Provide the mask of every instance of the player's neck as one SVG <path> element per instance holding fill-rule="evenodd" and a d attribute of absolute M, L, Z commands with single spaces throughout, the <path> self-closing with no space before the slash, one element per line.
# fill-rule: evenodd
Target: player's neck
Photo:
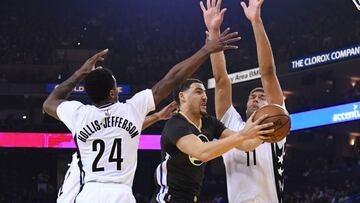
<path fill-rule="evenodd" d="M 106 105 L 115 103 L 115 101 L 111 100 L 105 100 L 107 101 L 102 101 L 95 104 L 97 107 Z"/>
<path fill-rule="evenodd" d="M 202 123 L 201 122 L 201 114 L 191 112 L 191 111 L 184 109 L 180 109 L 180 114 L 184 116 L 188 121 L 190 123 L 191 123 L 197 127 L 197 128 L 201 128 Z"/>

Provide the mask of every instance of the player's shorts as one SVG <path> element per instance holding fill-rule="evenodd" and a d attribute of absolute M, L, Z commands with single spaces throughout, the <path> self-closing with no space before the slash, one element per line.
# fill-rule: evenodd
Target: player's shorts
<path fill-rule="evenodd" d="M 76 152 L 73 156 L 72 161 L 65 175 L 63 183 L 58 193 L 57 203 L 74 203 L 75 199 L 77 195 L 80 191 L 80 171 L 78 165 L 78 160 Z"/>
<path fill-rule="evenodd" d="M 76 203 L 132 203 L 136 203 L 135 197 L 133 195 L 132 190 L 129 186 L 121 184 L 111 183 L 86 182 L 83 188 L 76 198 Z"/>

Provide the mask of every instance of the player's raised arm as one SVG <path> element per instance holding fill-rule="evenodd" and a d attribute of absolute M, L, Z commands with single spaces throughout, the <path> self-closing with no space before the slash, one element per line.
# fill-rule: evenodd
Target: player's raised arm
<path fill-rule="evenodd" d="M 171 91 L 184 82 L 186 78 L 190 77 L 205 61 L 211 53 L 217 52 L 229 49 L 235 49 L 238 47 L 229 45 L 228 44 L 238 41 L 237 34 L 236 32 L 230 33 L 230 29 L 226 29 L 220 36 L 215 38 L 211 40 L 207 40 L 205 45 L 191 57 L 175 65 L 165 76 L 165 77 L 152 87 L 152 92 L 153 90 L 155 104 L 159 103 L 163 99 L 171 93 Z"/>
<path fill-rule="evenodd" d="M 100 61 L 104 60 L 104 56 L 108 53 L 108 49 L 106 49 L 102 51 L 97 53 L 90 58 L 72 75 L 66 80 L 57 86 L 51 93 L 47 98 L 43 104 L 43 111 L 50 115 L 51 116 L 59 120 L 59 119 L 56 112 L 57 107 L 64 101 L 67 99 L 75 87 L 77 85 L 93 70 L 95 70 L 95 66 L 98 61 Z"/>
<path fill-rule="evenodd" d="M 221 119 L 232 103 L 232 89 L 231 84 L 226 68 L 226 64 L 224 52 L 220 50 L 220 52 L 213 53 L 210 55 L 212 67 L 212 69 L 216 84 L 215 89 L 215 104 L 216 118 Z M 207 0 L 206 8 L 201 0 L 200 5 L 203 12 L 204 21 L 206 26 L 208 30 L 208 35 L 209 39 L 217 38 L 220 34 L 220 28 L 224 18 L 224 15 L 227 9 L 221 9 L 221 0 Z"/>
<path fill-rule="evenodd" d="M 257 50 L 258 60 L 260 71 L 262 84 L 269 104 L 276 104 L 283 105 L 283 94 L 278 79 L 276 75 L 276 69 L 272 51 L 271 46 L 264 27 L 261 17 L 261 7 L 264 1 L 265 0 L 249 0 L 249 5 L 247 6 L 245 2 L 241 2 L 241 5 L 247 18 L 248 18 L 252 25 L 256 42 Z"/>

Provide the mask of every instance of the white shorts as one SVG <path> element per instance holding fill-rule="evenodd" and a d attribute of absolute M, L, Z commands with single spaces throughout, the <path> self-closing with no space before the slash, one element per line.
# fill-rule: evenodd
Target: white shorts
<path fill-rule="evenodd" d="M 65 175 L 64 179 L 63 184 L 59 190 L 58 194 L 57 203 L 74 203 L 75 199 L 77 195 L 80 191 L 80 170 L 78 166 L 78 162 L 77 153 L 73 154 L 72 161 Z"/>
<path fill-rule="evenodd" d="M 78 195 L 76 198 L 76 203 L 132 203 L 136 203 L 135 197 L 134 197 L 132 193 L 132 189 L 129 186 L 121 184 L 109 183 L 101 183 L 89 182 L 84 185 L 82 190 Z"/>

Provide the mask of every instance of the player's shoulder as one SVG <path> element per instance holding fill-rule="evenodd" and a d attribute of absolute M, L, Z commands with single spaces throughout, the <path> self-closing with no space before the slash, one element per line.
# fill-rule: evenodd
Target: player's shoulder
<path fill-rule="evenodd" d="M 202 115 L 202 120 L 205 121 L 218 121 L 218 120 L 215 116 L 209 115 L 208 114 L 203 116 Z"/>
<path fill-rule="evenodd" d="M 165 125 L 170 125 L 178 123 L 184 124 L 182 123 L 187 123 L 186 121 L 181 114 L 176 112 L 177 113 L 174 113 L 170 119 L 169 118 Z"/>
<path fill-rule="evenodd" d="M 211 125 L 221 123 L 219 119 L 218 119 L 214 116 L 209 115 L 205 115 L 203 116 L 202 117 L 202 123 L 205 124 L 209 124 Z"/>

